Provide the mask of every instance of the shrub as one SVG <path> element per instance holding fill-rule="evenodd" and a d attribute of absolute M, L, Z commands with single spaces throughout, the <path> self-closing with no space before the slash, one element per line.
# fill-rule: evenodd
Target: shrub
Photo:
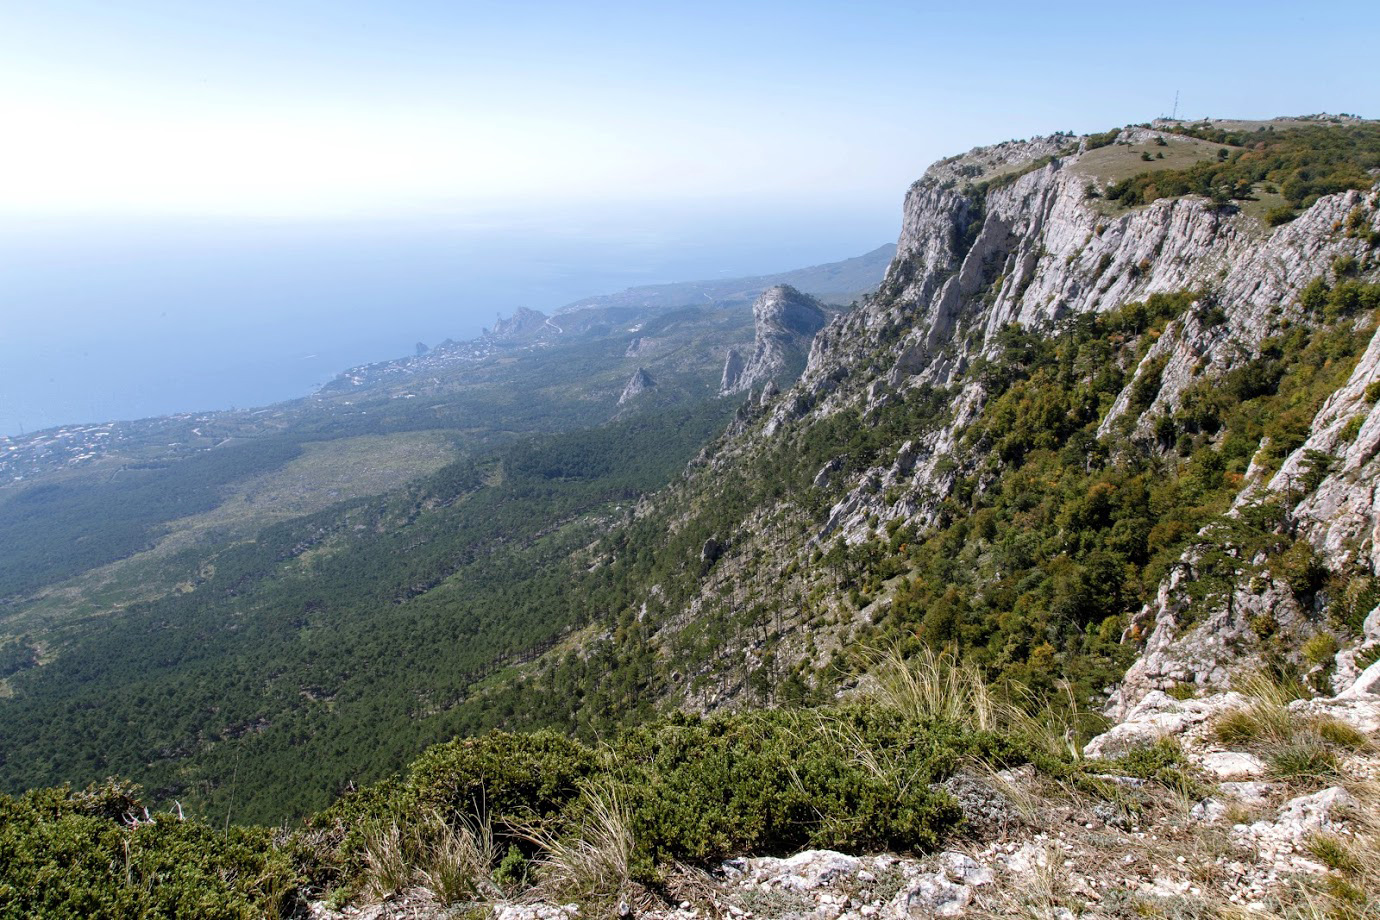
<path fill-rule="evenodd" d="M 1202 798 L 1207 791 L 1198 780 L 1177 742 L 1166 737 L 1152 744 L 1134 748 L 1116 758 L 1105 761 L 1099 767 L 1107 773 L 1132 777 L 1157 783 L 1175 792 L 1194 798 Z"/>
<path fill-rule="evenodd" d="M 434 811 L 448 819 L 454 816 L 488 815 L 497 827 L 506 829 L 559 816 L 581 793 L 581 784 L 595 774 L 598 760 L 588 747 L 553 732 L 545 731 L 528 734 L 493 732 L 486 736 L 433 746 L 413 763 L 405 784 L 421 808 Z"/>
<path fill-rule="evenodd" d="M 1354 275 L 1358 272 L 1359 268 L 1358 262 L 1355 257 L 1348 255 L 1343 255 L 1335 258 L 1332 263 L 1332 268 L 1335 274 L 1339 277 Z"/>
<path fill-rule="evenodd" d="M 145 821 L 136 788 L 112 781 L 75 793 L 66 787 L 32 791 L 17 799 L 0 795 L 0 917 L 183 916 L 205 918 L 279 917 L 289 915 L 301 900 L 301 881 L 287 854 L 274 845 L 270 830 L 232 827 L 222 833 L 197 820 L 180 820 L 174 814 L 155 814 Z"/>
<path fill-rule="evenodd" d="M 1271 563 L 1271 568 L 1278 577 L 1287 584 L 1296 595 L 1305 596 L 1319 589 L 1328 574 L 1323 559 L 1306 539 L 1299 538 L 1287 550 L 1274 558 Z M 1308 652 L 1305 646 L 1305 657 Z"/>
<path fill-rule="evenodd" d="M 1314 666 L 1320 665 L 1331 660 L 1338 650 L 1338 644 L 1336 639 L 1332 634 L 1323 632 L 1315 635 L 1303 643 L 1300 652 L 1307 663 Z"/>
<path fill-rule="evenodd" d="M 1161 388 L 1163 373 L 1169 358 L 1167 351 L 1146 362 L 1132 383 L 1128 407 L 1129 411 L 1139 415 L 1149 409 L 1154 402 Z"/>
<path fill-rule="evenodd" d="M 1365 420 L 1365 415 L 1357 415 L 1350 418 L 1343 427 L 1339 433 L 1339 440 L 1343 443 L 1349 443 L 1355 440 L 1364 424 Z"/>
<path fill-rule="evenodd" d="M 936 847 L 961 821 L 961 810 L 944 794 L 931 791 L 928 784 L 946 777 L 976 740 L 949 726 L 911 724 L 894 715 L 852 708 L 832 716 L 813 712 L 769 711 L 704 719 L 683 718 L 633 731 L 616 748 L 626 773 L 627 808 L 641 872 L 668 860 L 710 861 L 744 853 L 787 853 L 810 846 L 849 850 L 927 851 Z"/>
<path fill-rule="evenodd" d="M 1291 207 L 1287 205 L 1281 205 L 1269 209 L 1265 215 L 1265 221 L 1269 227 L 1276 227 L 1294 220 L 1298 216 L 1296 211 Z"/>
<path fill-rule="evenodd" d="M 1092 150 L 1112 144 L 1120 134 L 1121 130 L 1119 128 L 1095 134 L 1089 135 L 1087 141 L 1087 149 Z"/>

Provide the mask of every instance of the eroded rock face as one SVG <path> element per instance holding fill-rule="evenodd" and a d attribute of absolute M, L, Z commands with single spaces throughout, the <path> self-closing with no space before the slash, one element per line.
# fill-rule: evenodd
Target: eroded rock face
<path fill-rule="evenodd" d="M 1153 743 L 1163 737 L 1182 736 L 1192 730 L 1203 730 L 1209 721 L 1232 709 L 1244 708 L 1250 702 L 1239 693 L 1224 693 L 1201 699 L 1177 700 L 1160 691 L 1151 691 L 1130 710 L 1122 721 L 1088 743 L 1084 749 L 1085 755 L 1091 757 L 1107 757 Z"/>
<path fill-rule="evenodd" d="M 622 406 L 640 395 L 656 386 L 656 382 L 644 368 L 638 368 L 636 372 L 632 375 L 623 390 L 618 401 L 618 405 Z"/>
<path fill-rule="evenodd" d="M 732 395 L 769 384 L 791 382 L 803 367 L 812 339 L 825 323 L 828 315 L 819 301 L 787 285 L 778 285 L 767 290 L 754 302 L 755 340 L 753 354 L 745 360 L 735 349 L 728 353 L 721 381 L 720 395 Z"/>
<path fill-rule="evenodd" d="M 725 394 L 734 392 L 743 373 L 745 362 L 741 354 L 735 349 L 730 349 L 727 354 L 721 378 L 720 393 Z"/>
<path fill-rule="evenodd" d="M 1323 403 L 1313 420 L 1306 440 L 1267 481 L 1253 467 L 1237 500 L 1237 507 L 1271 493 L 1288 509 L 1297 533 L 1312 545 L 1329 571 L 1370 575 L 1380 568 L 1380 503 L 1377 498 L 1380 471 L 1380 403 L 1365 394 L 1380 377 L 1380 333 L 1375 334 L 1347 381 Z M 1276 582 L 1254 587 L 1243 578 L 1230 605 L 1190 631 L 1179 630 L 1177 620 L 1184 601 L 1177 584 L 1164 583 L 1154 604 L 1148 605 L 1138 618 L 1152 629 L 1142 656 L 1131 668 L 1110 710 L 1120 716 L 1148 690 L 1185 680 L 1208 686 L 1226 686 L 1231 671 L 1249 668 L 1252 658 L 1247 652 L 1256 641 L 1247 626 L 1252 618 L 1265 613 L 1292 633 L 1296 647 L 1316 628 L 1286 586 Z M 1346 241 L 1329 229 L 1354 209 L 1371 207 L 1372 198 L 1353 191 L 1321 200 L 1260 253 L 1250 254 L 1228 276 L 1225 289 L 1247 297 L 1284 298 L 1289 285 L 1324 275 L 1329 259 L 1345 254 Z M 1229 349 L 1257 348 L 1266 331 L 1249 322 L 1248 314 L 1219 349 L 1206 342 L 1189 351 L 1199 362 L 1215 358 L 1229 368 L 1228 358 L 1219 357 Z M 1360 646 L 1345 649 L 1338 655 L 1334 689 L 1342 690 L 1361 677 L 1355 662 L 1358 651 L 1380 645 L 1380 618 L 1368 618 Z M 1189 382 L 1187 368 L 1176 368 L 1177 356 L 1168 362 L 1159 395 L 1140 423 L 1146 429 L 1153 412 L 1170 409 Z M 1309 489 L 1317 464 L 1329 470 Z"/>
<path fill-rule="evenodd" d="M 1185 392 L 1260 357 L 1262 342 L 1284 328 L 1318 323 L 1299 303 L 1301 290 L 1320 276 L 1335 281 L 1334 261 L 1353 258 L 1364 282 L 1380 278 L 1367 241 L 1338 229 L 1357 222 L 1380 231 L 1380 194 L 1373 190 L 1325 196 L 1287 225 L 1270 229 L 1246 214 L 1191 195 L 1115 212 L 1088 196 L 1090 153 L 1077 138 L 1058 136 L 985 148 L 936 164 L 908 191 L 896 256 L 878 293 L 828 321 L 813 337 L 800 379 L 779 396 L 747 406 L 702 466 L 716 471 L 833 416 L 870 420 L 888 402 L 911 398 L 924 385 L 945 389 L 947 421 L 908 431 L 870 457 L 868 469 L 822 462 L 813 483 L 827 497 L 826 512 L 789 518 L 789 502 L 742 522 L 732 554 L 657 635 L 666 640 L 715 604 L 742 555 L 757 549 L 777 566 L 745 590 L 776 591 L 771 579 L 837 539 L 856 545 L 887 532 L 899 520 L 921 534 L 953 512 L 952 491 L 962 481 L 981 491 L 995 476 L 965 434 L 989 402 L 982 375 L 969 370 L 998 355 L 1003 329 L 1014 323 L 1032 332 L 1056 332 L 1065 322 L 1161 294 L 1195 291 L 1199 303 L 1168 322 L 1099 423 L 1104 433 L 1123 432 L 1155 451 L 1156 420 L 1179 409 Z M 1190 602 L 1194 557 L 1180 559 L 1122 637 L 1139 658 L 1106 702 L 1108 714 L 1124 718 L 1153 690 L 1212 694 L 1278 650 L 1293 655 L 1327 625 L 1309 598 L 1261 567 L 1245 565 L 1228 602 Z M 1379 341 L 1362 357 L 1351 380 L 1318 412 L 1305 443 L 1277 476 L 1249 473 L 1242 489 L 1284 489 L 1301 534 L 1318 549 L 1328 569 L 1373 572 L 1377 563 L 1374 483 L 1380 474 L 1380 417 L 1364 394 L 1380 373 Z M 1356 680 L 1371 659 L 1346 642 L 1336 662 L 1337 691 Z M 1334 456 L 1333 469 L 1308 496 L 1296 487 L 1300 472 L 1317 452 Z M 722 389 L 740 392 L 752 386 L 748 359 L 737 353 L 726 360 Z M 711 697 L 676 700 L 699 709 L 730 705 L 746 682 L 725 678 Z M 851 624 L 802 618 L 801 624 L 846 645 Z M 866 620 L 887 606 L 885 591 L 852 621 Z M 1125 131 L 1126 141 L 1153 142 L 1153 128 Z M 782 656 L 815 654 L 801 641 Z M 732 655 L 706 667 L 729 673 Z M 1215 773 L 1242 767 L 1217 757 Z M 1380 616 L 1367 642 L 1380 647 Z M 1157 376 L 1146 408 L 1146 374 Z M 1273 628 L 1268 644 L 1259 630 L 1263 622 Z"/>

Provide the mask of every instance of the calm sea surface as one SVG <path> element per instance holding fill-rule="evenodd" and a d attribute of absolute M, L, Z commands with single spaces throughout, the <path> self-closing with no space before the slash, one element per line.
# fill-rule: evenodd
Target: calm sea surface
<path fill-rule="evenodd" d="M 411 353 L 416 343 L 467 338 L 520 305 L 548 311 L 579 298 L 641 284 L 766 273 L 858 256 L 895 235 L 894 214 L 783 214 L 778 211 L 734 215 L 613 213 L 490 215 L 480 218 L 303 223 L 239 221 L 0 223 L 0 435 L 61 424 L 134 418 L 175 412 L 261 405 L 306 394 L 349 366 Z"/>

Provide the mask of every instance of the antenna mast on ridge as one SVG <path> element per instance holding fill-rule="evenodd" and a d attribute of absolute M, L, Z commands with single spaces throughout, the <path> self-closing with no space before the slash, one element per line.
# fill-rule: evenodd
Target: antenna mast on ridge
<path fill-rule="evenodd" d="M 1179 90 L 1176 89 L 1175 97 L 1174 101 L 1173 110 L 1171 116 L 1171 120 L 1177 120 L 1177 108 L 1179 100 Z"/>

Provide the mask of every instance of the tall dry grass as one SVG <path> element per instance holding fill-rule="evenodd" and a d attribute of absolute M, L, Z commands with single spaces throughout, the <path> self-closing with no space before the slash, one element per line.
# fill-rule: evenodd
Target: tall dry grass
<path fill-rule="evenodd" d="M 425 886 L 443 906 L 489 900 L 503 896 L 491 877 L 499 855 L 491 826 L 485 817 L 458 817 L 452 824 L 437 813 L 430 813 L 421 821 L 405 829 L 395 822 L 380 827 L 366 837 L 364 849 L 364 892 L 371 900 L 382 901 L 416 886 Z"/>
<path fill-rule="evenodd" d="M 627 892 L 630 886 L 634 846 L 631 824 L 620 786 L 616 780 L 606 778 L 589 784 L 583 792 L 584 810 L 577 833 L 567 836 L 534 825 L 525 830 L 528 839 L 539 847 L 543 854 L 538 865 L 538 890 L 563 898 L 600 901 L 612 900 Z"/>
<path fill-rule="evenodd" d="M 951 650 L 937 652 L 927 647 L 909 658 L 895 649 L 873 654 L 871 672 L 874 681 L 868 693 L 875 703 L 918 721 L 936 720 L 968 725 L 977 730 L 1010 732 L 1024 737 L 1050 754 L 1076 759 L 1082 756 L 1075 723 L 1079 708 L 1069 691 L 1066 711 L 1037 702 L 1027 689 L 1013 686 L 993 687 L 976 666 L 963 661 Z"/>
<path fill-rule="evenodd" d="M 448 823 L 439 815 L 434 815 L 423 832 L 427 839 L 421 850 L 419 878 L 444 906 L 463 902 L 484 901 L 502 897 L 503 893 L 493 880 L 492 873 L 499 860 L 499 850 L 494 838 L 492 826 L 486 818 L 459 818 L 455 824 Z"/>

